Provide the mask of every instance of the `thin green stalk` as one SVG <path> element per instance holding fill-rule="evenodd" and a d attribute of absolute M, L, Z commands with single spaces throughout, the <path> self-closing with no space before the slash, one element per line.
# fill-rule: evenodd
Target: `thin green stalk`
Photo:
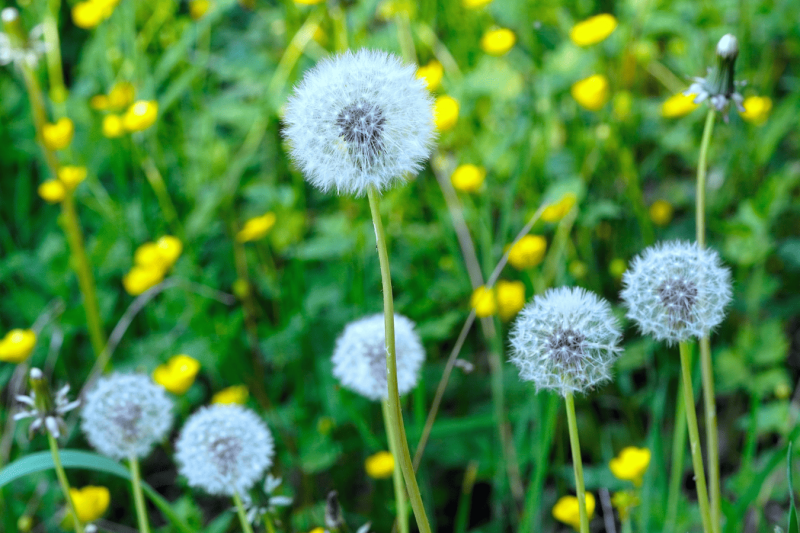
<path fill-rule="evenodd" d="M 407 499 L 401 471 L 399 461 L 395 461 L 393 473 L 393 479 L 396 508 L 396 512 L 400 533 L 409 533 L 409 521 L 407 507 Z M 382 400 L 381 402 L 384 421 L 389 447 L 393 457 L 397 458 L 399 454 L 396 445 L 396 439 L 393 434 L 393 428 L 390 422 L 389 404 L 386 400 Z"/>
<path fill-rule="evenodd" d="M 269 512 L 267 512 L 262 515 L 262 518 L 265 525 L 265 529 L 267 533 L 276 533 L 276 531 L 273 523 L 272 518 Z"/>
<path fill-rule="evenodd" d="M 557 397 L 550 394 L 544 395 L 540 394 L 539 397 L 543 399 L 543 416 L 539 419 L 540 423 L 532 435 L 532 441 L 533 447 L 532 456 L 534 460 L 532 480 L 528 488 L 524 510 L 519 531 L 530 531 L 534 530 L 533 524 L 542 522 L 541 509 L 541 497 L 548 468 L 547 458 L 549 457 L 554 437 L 557 413 L 559 405 Z"/>
<path fill-rule="evenodd" d="M 137 515 L 137 520 L 140 533 L 150 533 L 150 529 L 142 490 L 140 470 L 138 459 L 134 454 L 129 457 L 129 466 L 131 474 L 131 480 L 135 506 Z"/>
<path fill-rule="evenodd" d="M 678 393 L 674 423 L 668 497 L 665 531 L 669 533 L 675 533 L 677 526 L 677 517 L 678 507 L 681 490 L 682 478 L 685 453 L 686 431 L 686 414 L 682 380 L 678 385 Z"/>
<path fill-rule="evenodd" d="M 242 501 L 240 495 L 235 491 L 233 495 L 233 499 L 236 507 L 238 516 L 244 533 L 253 533 L 252 527 L 248 521 L 246 516 L 246 512 Z"/>
<path fill-rule="evenodd" d="M 629 513 L 622 522 L 621 525 L 621 533 L 632 533 L 632 528 L 631 521 Z"/>
<path fill-rule="evenodd" d="M 70 494 L 70 487 L 60 457 L 58 445 L 56 439 L 48 430 L 47 435 L 49 445 L 53 460 L 54 466 L 61 489 L 67 504 L 68 510 L 71 516 L 76 533 L 84 533 L 84 528 L 82 523 L 78 517 L 75 507 Z"/>
<path fill-rule="evenodd" d="M 154 161 L 147 155 L 141 162 L 144 173 L 152 189 L 155 194 L 163 215 L 168 224 L 171 228 L 179 237 L 183 237 L 183 231 L 180 224 L 175 206 L 170 196 L 165 182 Z"/>
<path fill-rule="evenodd" d="M 579 506 L 580 533 L 589 533 L 589 523 L 585 498 L 585 490 L 581 455 L 574 401 L 572 393 L 567 393 L 565 398 L 569 430 L 570 441 L 576 485 L 576 494 Z"/>
<path fill-rule="evenodd" d="M 478 470 L 478 462 L 472 459 L 468 464 L 462 484 L 461 496 L 460 494 L 455 520 L 454 533 L 463 533 L 467 532 L 473 490 Z"/>
<path fill-rule="evenodd" d="M 58 15 L 60 10 L 61 4 L 60 0 L 49 0 L 47 3 L 47 10 L 43 18 L 44 37 L 47 45 L 46 53 L 46 57 L 48 69 L 48 76 L 50 87 L 50 97 L 58 110 L 60 116 L 64 114 L 64 103 L 68 94 L 64 83 L 58 26 Z"/>
<path fill-rule="evenodd" d="M 702 138 L 699 157 L 697 175 L 696 208 L 696 229 L 698 246 L 705 247 L 705 198 L 707 167 L 707 160 L 708 150 L 713 129 L 715 117 L 715 110 L 710 108 L 707 115 Z"/>
<path fill-rule="evenodd" d="M 705 533 L 711 533 L 715 530 L 712 527 L 702 453 L 696 416 L 691 374 L 691 354 L 689 344 L 681 341 L 680 347 L 684 400 L 693 466 L 703 528 Z"/>
<path fill-rule="evenodd" d="M 393 427 L 393 434 L 398 452 L 396 459 L 399 463 L 404 477 L 410 501 L 420 533 L 432 533 L 426 514 L 410 457 L 399 401 L 394 328 L 394 317 L 393 298 L 390 269 L 385 233 L 380 214 L 378 193 L 374 186 L 369 188 L 368 193 L 370 209 L 375 230 L 381 273 L 384 305 L 385 333 L 387 356 L 388 407 L 390 422 Z"/>

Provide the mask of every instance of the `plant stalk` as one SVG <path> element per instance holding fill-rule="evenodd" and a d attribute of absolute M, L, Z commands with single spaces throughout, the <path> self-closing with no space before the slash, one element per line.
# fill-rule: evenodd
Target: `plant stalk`
<path fill-rule="evenodd" d="M 406 493 L 399 461 L 395 461 L 393 472 L 393 479 L 396 507 L 396 512 L 400 533 L 409 533 L 409 524 Z M 386 400 L 381 401 L 384 422 L 390 451 L 395 459 L 399 456 L 396 447 L 396 439 L 393 434 L 393 428 L 390 422 L 389 406 Z"/>
<path fill-rule="evenodd" d="M 142 490 L 140 470 L 138 459 L 134 454 L 129 457 L 129 466 L 131 473 L 132 488 L 140 533 L 150 533 L 150 529 Z"/>
<path fill-rule="evenodd" d="M 589 533 L 589 523 L 586 505 L 584 479 L 577 424 L 573 394 L 568 392 L 565 397 L 571 449 L 576 485 L 576 494 L 579 507 L 580 533 Z"/>
<path fill-rule="evenodd" d="M 238 516 L 244 533 L 253 533 L 252 527 L 248 521 L 246 516 L 246 512 L 242 501 L 240 495 L 235 491 L 233 495 L 233 499 L 236 507 Z"/>
<path fill-rule="evenodd" d="M 82 523 L 79 518 L 70 494 L 70 487 L 60 457 L 58 445 L 56 440 L 50 432 L 46 430 L 49 445 L 56 473 L 62 492 L 67 503 L 68 510 L 72 519 L 74 528 L 76 533 L 84 533 L 84 528 Z"/>

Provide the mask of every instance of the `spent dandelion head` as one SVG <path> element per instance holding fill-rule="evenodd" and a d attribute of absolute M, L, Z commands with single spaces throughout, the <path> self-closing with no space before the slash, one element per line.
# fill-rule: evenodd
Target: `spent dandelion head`
<path fill-rule="evenodd" d="M 519 313 L 513 327 L 510 338 L 512 349 L 511 362 L 517 366 L 521 379 L 533 382 L 537 390 L 544 389 L 554 390 L 563 396 L 575 392 L 584 392 L 610 378 L 611 368 L 621 349 L 618 345 L 622 335 L 608 303 L 594 294 L 579 288 L 562 288 L 548 290 L 543 296 L 538 296 Z"/>
<path fill-rule="evenodd" d="M 55 438 L 59 438 L 65 427 L 63 415 L 79 406 L 79 401 L 68 401 L 69 385 L 65 385 L 53 395 L 48 382 L 41 370 L 37 368 L 31 368 L 29 375 L 31 390 L 30 395 L 17 395 L 16 400 L 25 406 L 24 410 L 14 415 L 14 420 L 33 418 L 34 420 L 29 427 L 30 434 L 38 430 L 49 433 Z"/>
<path fill-rule="evenodd" d="M 324 191 L 334 190 L 339 194 L 365 195 L 370 187 L 383 191 L 419 172 L 422 162 L 429 157 L 435 136 L 432 103 L 425 81 L 417 78 L 415 66 L 403 64 L 396 56 L 380 51 L 362 49 L 354 53 L 349 51 L 321 61 L 307 73 L 290 98 L 286 108 L 283 133 L 290 146 L 290 155 L 310 183 Z"/>
<path fill-rule="evenodd" d="M 44 40 L 44 27 L 40 25 L 34 26 L 26 36 L 22 27 L 18 9 L 11 7 L 6 7 L 0 13 L 2 25 L 6 32 L 0 32 L 0 66 L 12 63 L 19 67 L 24 65 L 31 68 L 35 68 L 39 60 L 47 52 L 47 46 Z"/>
<path fill-rule="evenodd" d="M 698 104 L 707 100 L 712 107 L 724 114 L 724 120 L 728 120 L 727 110 L 732 102 L 740 112 L 745 112 L 742 95 L 737 92 L 737 87 L 745 84 L 735 80 L 735 63 L 739 53 L 739 47 L 737 38 L 731 34 L 726 34 L 719 41 L 716 48 L 717 63 L 712 67 L 708 68 L 706 77 L 693 77 L 691 86 L 683 93 L 686 95 L 695 94 L 694 103 Z"/>

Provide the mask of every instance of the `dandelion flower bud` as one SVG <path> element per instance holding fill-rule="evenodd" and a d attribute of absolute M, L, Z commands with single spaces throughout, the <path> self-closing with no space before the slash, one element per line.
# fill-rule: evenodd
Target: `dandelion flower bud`
<path fill-rule="evenodd" d="M 288 102 L 284 119 L 284 135 L 291 147 L 291 156 L 311 184 L 324 191 L 334 190 L 340 194 L 365 195 L 370 187 L 385 190 L 406 179 L 406 175 L 419 173 L 422 162 L 430 156 L 434 138 L 432 99 L 424 81 L 416 78 L 415 66 L 403 64 L 396 56 L 384 52 L 363 49 L 354 53 L 349 51 L 322 61 L 307 73 Z"/>
<path fill-rule="evenodd" d="M 742 95 L 737 92 L 736 86 L 743 83 L 735 81 L 735 64 L 739 51 L 738 39 L 730 33 L 720 39 L 716 48 L 717 62 L 713 68 L 709 68 L 705 78 L 699 77 L 693 78 L 693 82 L 683 94 L 688 95 L 692 94 L 696 95 L 694 102 L 698 104 L 708 99 L 709 104 L 717 110 L 724 113 L 724 117 L 727 122 L 727 110 L 732 101 L 740 112 L 744 112 Z"/>
<path fill-rule="evenodd" d="M 719 41 L 717 45 L 716 52 L 719 57 L 725 59 L 734 59 L 738 56 L 739 50 L 738 40 L 733 34 L 725 34 Z"/>
<path fill-rule="evenodd" d="M 273 438 L 265 423 L 252 411 L 242 406 L 217 404 L 209 407 L 203 407 L 187 420 L 176 443 L 176 456 L 180 474 L 186 477 L 190 486 L 202 488 L 210 494 L 231 496 L 245 493 L 262 478 L 265 470 L 271 466 L 274 453 Z"/>
<path fill-rule="evenodd" d="M 724 309 L 731 299 L 731 284 L 729 271 L 722 266 L 716 252 L 685 241 L 669 241 L 649 248 L 635 258 L 623 277 L 623 289 L 621 296 L 629 310 L 627 316 L 635 321 L 643 333 L 652 335 L 659 340 L 665 340 L 670 344 L 708 335 L 724 318 Z"/>
<path fill-rule="evenodd" d="M 133 457 L 141 458 L 147 455 L 155 444 L 163 440 L 172 426 L 173 418 L 172 410 L 173 404 L 163 388 L 152 382 L 148 376 L 139 374 L 124 374 L 117 373 L 99 379 L 95 387 L 86 395 L 85 406 L 81 412 L 82 428 L 90 444 L 101 453 L 117 460 Z"/>
<path fill-rule="evenodd" d="M 548 290 L 543 296 L 538 296 L 521 311 L 514 324 L 510 338 L 513 352 L 510 360 L 518 367 L 521 379 L 533 382 L 537 389 L 553 390 L 565 396 L 569 393 L 582 392 L 610 379 L 611 366 L 621 350 L 618 345 L 622 335 L 608 303 L 594 294 L 579 288 L 562 288 Z"/>
<path fill-rule="evenodd" d="M 386 373 L 386 353 L 384 323 L 383 313 L 362 318 L 347 325 L 344 331 L 337 341 L 332 359 L 334 375 L 344 387 L 372 400 L 388 399 L 388 387 Z M 414 330 L 415 324 L 404 316 L 395 314 L 394 320 L 398 389 L 401 396 L 416 387 L 421 366 L 425 358 L 425 352 L 418 335 Z"/>

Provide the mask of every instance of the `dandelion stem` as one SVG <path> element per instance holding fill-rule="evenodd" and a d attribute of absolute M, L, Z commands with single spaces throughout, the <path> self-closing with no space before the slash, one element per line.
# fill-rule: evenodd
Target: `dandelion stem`
<path fill-rule="evenodd" d="M 236 507 L 238 516 L 243 529 L 244 533 L 253 533 L 252 527 L 248 521 L 246 516 L 246 512 L 242 501 L 240 496 L 236 490 L 233 495 L 233 499 Z"/>
<path fill-rule="evenodd" d="M 46 432 L 56 473 L 62 492 L 67 503 L 68 510 L 71 516 L 76 533 L 84 533 L 84 529 L 83 525 L 78 517 L 75 507 L 70 494 L 70 487 L 60 457 L 57 441 L 48 429 Z"/>
<path fill-rule="evenodd" d="M 134 454 L 129 457 L 129 465 L 131 473 L 131 477 L 132 487 L 139 529 L 141 533 L 150 533 L 150 529 L 144 499 L 141 484 L 141 480 L 140 469 L 138 459 Z"/>
<path fill-rule="evenodd" d="M 704 533 L 713 533 L 709 508 L 707 489 L 703 461 L 696 415 L 691 373 L 691 354 L 689 345 L 685 342 L 680 342 L 680 354 L 682 371 L 684 400 L 693 466 L 695 475 L 696 487 Z"/>
<path fill-rule="evenodd" d="M 409 522 L 407 508 L 407 499 L 401 471 L 399 461 L 395 461 L 393 472 L 393 479 L 396 507 L 396 511 L 399 528 L 400 533 L 409 533 Z M 381 404 L 386 432 L 390 450 L 394 459 L 399 456 L 396 444 L 396 439 L 393 434 L 393 427 L 391 423 L 388 401 L 382 400 Z"/>
<path fill-rule="evenodd" d="M 685 453 L 686 429 L 686 414 L 682 382 L 679 382 L 673 433 L 671 465 L 670 469 L 669 488 L 667 504 L 667 517 L 665 523 L 665 531 L 669 533 L 675 533 L 677 525 L 677 519 L 678 505 L 680 496 Z"/>
<path fill-rule="evenodd" d="M 400 465 L 408 491 L 410 501 L 420 533 L 431 533 L 431 529 L 426 515 L 410 456 L 399 401 L 394 330 L 394 319 L 393 298 L 390 269 L 385 234 L 380 214 L 378 193 L 375 187 L 371 186 L 368 190 L 368 195 L 371 213 L 376 235 L 376 243 L 378 251 L 381 273 L 384 305 L 385 333 L 387 356 L 388 408 L 390 422 L 393 427 L 392 432 L 398 452 L 396 459 Z"/>
<path fill-rule="evenodd" d="M 575 411 L 573 393 L 567 393 L 565 398 L 571 448 L 576 486 L 576 494 L 579 508 L 580 528 L 580 533 L 589 533 L 589 523 L 586 505 L 584 480 L 576 416 Z"/>
<path fill-rule="evenodd" d="M 715 112 L 712 107 L 708 112 L 704 128 L 701 144 L 698 164 L 697 177 L 696 208 L 696 224 L 697 242 L 701 247 L 705 247 L 705 197 L 707 166 L 707 160 L 708 150 L 713 129 L 715 117 Z"/>

